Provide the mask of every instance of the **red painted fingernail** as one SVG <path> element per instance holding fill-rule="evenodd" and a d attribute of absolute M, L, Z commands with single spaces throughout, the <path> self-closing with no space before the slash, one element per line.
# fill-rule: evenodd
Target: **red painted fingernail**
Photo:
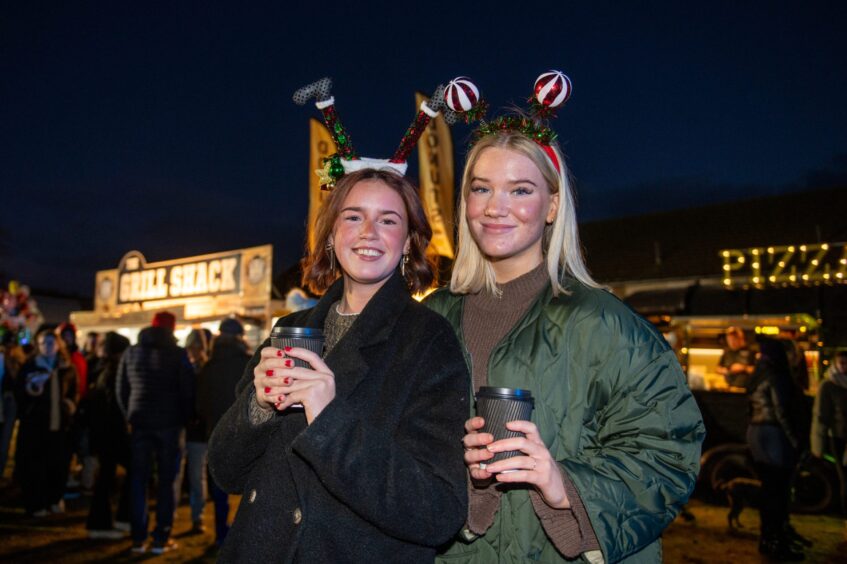
<path fill-rule="evenodd" d="M 271 389 L 270 387 L 265 387 L 264 389 L 264 393 L 266 394 L 270 393 Z"/>
<path fill-rule="evenodd" d="M 293 361 L 289 359 L 285 360 L 285 366 L 288 367 L 292 367 L 293 365 Z"/>
<path fill-rule="evenodd" d="M 292 350 L 292 347 L 289 346 L 285 346 L 284 349 L 287 353 L 288 352 Z"/>
<path fill-rule="evenodd" d="M 278 398 L 279 402 L 283 402 L 285 398 L 285 396 L 284 395 L 280 395 Z"/>
<path fill-rule="evenodd" d="M 283 352 L 281 350 L 277 350 L 277 355 L 278 357 L 282 357 L 283 356 Z"/>
<path fill-rule="evenodd" d="M 272 369 L 266 371 L 266 376 L 271 377 L 275 374 L 274 373 Z"/>
<path fill-rule="evenodd" d="M 283 379 L 283 384 L 287 385 L 289 384 L 291 379 L 287 377 Z"/>

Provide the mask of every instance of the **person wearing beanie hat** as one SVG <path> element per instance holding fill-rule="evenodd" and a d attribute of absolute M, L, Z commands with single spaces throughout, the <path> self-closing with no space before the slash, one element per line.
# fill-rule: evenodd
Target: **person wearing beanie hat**
<path fill-rule="evenodd" d="M 175 330 L 176 322 L 175 316 L 171 313 L 166 311 L 158 312 L 154 315 L 152 322 L 152 327 L 159 327 L 163 328 L 172 332 Z"/>
<path fill-rule="evenodd" d="M 152 553 L 159 554 L 176 548 L 176 543 L 170 538 L 176 506 L 174 491 L 184 449 L 186 425 L 193 413 L 195 389 L 194 371 L 185 350 L 178 346 L 173 333 L 176 317 L 168 312 L 159 312 L 154 316 L 151 327 L 143 329 L 139 335 L 138 344 L 126 350 L 119 366 L 116 385 L 118 403 L 131 428 L 130 440 L 132 458 L 130 475 L 131 489 L 130 520 L 134 553 L 144 553 L 148 547 L 147 485 L 153 471 L 154 454 L 158 462 L 158 480 L 156 525 L 152 533 Z"/>
<path fill-rule="evenodd" d="M 192 525 L 191 534 L 202 534 L 205 530 L 203 523 L 203 517 L 207 495 L 207 443 L 205 435 L 205 424 L 196 409 L 186 428 L 186 446 L 185 457 L 175 484 L 175 496 L 178 501 L 181 495 L 183 480 L 187 470 L 187 476 Z M 195 374 L 195 387 L 201 370 L 208 360 L 209 344 L 205 332 L 201 329 L 192 329 L 185 339 L 185 348 Z"/>
<path fill-rule="evenodd" d="M 197 386 L 197 415 L 205 424 L 205 441 L 207 442 L 214 428 L 236 399 L 235 392 L 236 386 L 250 358 L 246 345 L 243 339 L 244 329 L 240 322 L 233 318 L 226 318 L 221 323 L 219 329 L 220 333 L 213 341 L 209 360 L 203 368 L 199 376 Z M 215 531 L 216 543 L 220 548 L 229 531 L 228 517 L 229 513 L 228 494 L 219 487 L 211 475 L 208 482 L 209 492 L 215 505 Z"/>
<path fill-rule="evenodd" d="M 218 331 L 222 334 L 226 334 L 234 336 L 239 336 L 244 335 L 245 331 L 243 326 L 237 319 L 233 318 L 225 318 L 221 323 Z"/>

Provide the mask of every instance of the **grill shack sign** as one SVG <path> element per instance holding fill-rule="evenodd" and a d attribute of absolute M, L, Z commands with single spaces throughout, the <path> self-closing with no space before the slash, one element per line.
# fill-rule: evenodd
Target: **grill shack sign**
<path fill-rule="evenodd" d="M 831 284 L 847 283 L 847 243 L 819 243 L 782 246 L 721 250 L 720 254 L 723 264 L 723 285 L 728 288 L 737 286 L 746 287 L 789 286 Z"/>
<path fill-rule="evenodd" d="M 235 313 L 254 315 L 256 308 L 265 308 L 270 300 L 273 248 L 270 244 L 255 247 L 150 263 L 137 251 L 131 251 L 122 258 L 116 269 L 97 271 L 94 307 L 94 313 L 112 318 L 141 310 L 185 307 L 184 318 L 190 319 Z"/>
<path fill-rule="evenodd" d="M 143 256 L 138 253 L 131 253 L 124 258 L 118 271 L 118 287 L 117 304 L 124 304 L 187 297 L 239 293 L 240 287 L 241 253 L 202 260 L 185 259 L 185 262 L 177 262 L 163 266 L 146 266 Z"/>

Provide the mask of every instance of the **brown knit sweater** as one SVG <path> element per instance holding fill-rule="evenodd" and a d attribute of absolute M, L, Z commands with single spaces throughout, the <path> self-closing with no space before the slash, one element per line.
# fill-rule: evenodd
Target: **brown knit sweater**
<path fill-rule="evenodd" d="M 544 262 L 532 271 L 500 286 L 502 293 L 499 297 L 485 291 L 465 297 L 462 322 L 464 341 L 472 360 L 472 378 L 475 391 L 487 384 L 488 364 L 491 352 L 527 312 L 531 304 L 550 282 Z M 529 492 L 533 507 L 545 531 L 558 550 L 567 558 L 574 558 L 587 551 L 599 549 L 599 544 L 591 526 L 586 511 L 578 493 L 566 473 L 560 468 L 567 495 L 572 507 L 568 509 L 555 509 L 546 504 L 535 489 Z M 468 528 L 474 533 L 482 535 L 492 524 L 500 503 L 500 492 L 496 482 L 469 483 L 469 505 Z"/>

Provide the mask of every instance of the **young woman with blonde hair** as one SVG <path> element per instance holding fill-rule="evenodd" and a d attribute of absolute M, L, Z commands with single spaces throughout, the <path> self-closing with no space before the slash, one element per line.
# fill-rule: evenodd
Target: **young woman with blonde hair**
<path fill-rule="evenodd" d="M 473 416 L 465 422 L 464 460 L 470 476 L 469 511 L 465 529 L 443 554 L 444 561 L 489 563 L 534 560 L 553 563 L 583 556 L 591 562 L 660 562 L 660 535 L 686 501 L 696 481 L 704 426 L 675 355 L 655 329 L 592 279 L 582 257 L 568 171 L 556 143 L 540 143 L 526 133 L 525 119 L 521 128 L 493 127 L 479 136 L 468 155 L 462 182 L 457 251 L 450 288 L 435 292 L 426 303 L 449 320 L 463 344 L 470 363 L 474 390 L 487 386 L 530 390 L 535 400 L 531 421 L 513 421 L 506 428 L 524 435 L 494 442 L 492 434 L 481 432 L 485 420 Z M 495 452 L 520 451 L 520 455 L 491 463 Z"/>

